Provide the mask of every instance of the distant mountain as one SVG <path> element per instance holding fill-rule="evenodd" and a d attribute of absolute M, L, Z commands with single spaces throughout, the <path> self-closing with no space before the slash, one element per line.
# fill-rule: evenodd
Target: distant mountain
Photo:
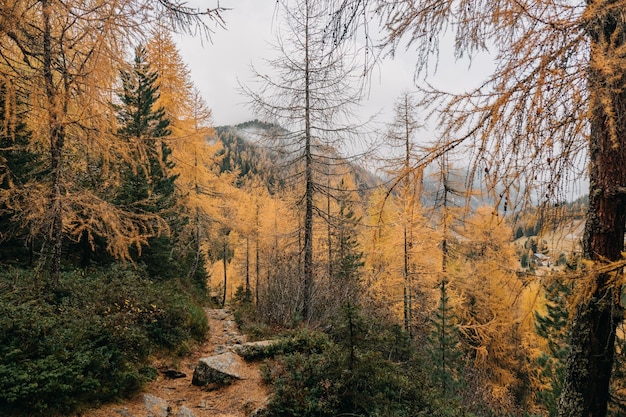
<path fill-rule="evenodd" d="M 216 127 L 217 136 L 223 145 L 221 153 L 223 157 L 220 167 L 221 171 L 237 172 L 241 182 L 247 177 L 254 176 L 265 179 L 269 188 L 284 185 L 288 177 L 293 174 L 293 165 L 301 155 L 299 151 L 301 144 L 296 140 L 289 146 L 279 145 L 270 138 L 279 136 L 286 137 L 294 134 L 277 125 L 262 122 L 255 120 L 233 126 L 222 126 Z M 331 161 L 316 168 L 318 172 L 328 172 L 335 176 L 344 173 L 352 173 L 359 188 L 362 192 L 380 185 L 381 181 L 376 175 L 357 163 L 341 156 L 337 150 L 331 147 L 318 145 L 314 146 L 318 160 Z"/>

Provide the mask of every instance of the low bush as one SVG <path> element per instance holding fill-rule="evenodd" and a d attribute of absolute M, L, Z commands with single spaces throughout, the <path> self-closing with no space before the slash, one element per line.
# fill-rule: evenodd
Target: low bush
<path fill-rule="evenodd" d="M 364 316 L 358 307 L 347 305 L 342 309 L 343 313 L 330 328 L 330 334 L 308 330 L 295 331 L 271 345 L 263 348 L 263 355 L 268 358 L 262 367 L 263 380 L 274 389 L 267 408 L 267 416 L 305 416 L 326 417 L 343 415 L 348 416 L 411 416 L 448 417 L 473 416 L 457 400 L 443 397 L 438 389 L 432 386 L 428 366 L 410 346 L 410 340 L 397 325 L 385 326 L 380 322 Z"/>
<path fill-rule="evenodd" d="M 267 362 L 262 368 L 263 379 L 274 389 L 267 411 L 269 416 L 324 416 L 347 415 L 372 416 L 392 416 L 414 415 L 427 409 L 421 395 L 419 379 L 412 379 L 404 369 L 373 351 L 358 351 L 353 357 L 348 349 L 333 342 L 323 333 L 307 331 L 285 344 L 273 361 Z"/>
<path fill-rule="evenodd" d="M 53 291 L 38 287 L 31 271 L 13 271 L 0 274 L 0 415 L 66 415 L 86 404 L 90 405 L 125 396 L 140 389 L 143 384 L 156 376 L 156 371 L 148 366 L 148 356 L 158 351 L 175 351 L 192 339 L 202 340 L 208 328 L 206 317 L 200 307 L 196 306 L 179 290 L 174 282 L 151 283 L 144 272 L 130 266 L 114 265 L 102 271 L 64 273 L 58 288 Z"/>
<path fill-rule="evenodd" d="M 249 349 L 241 352 L 241 356 L 247 361 L 252 361 L 273 358 L 280 355 L 287 355 L 297 353 L 308 355 L 320 354 L 326 351 L 329 347 L 331 343 L 328 337 L 325 333 L 311 331 L 307 329 L 294 330 L 283 336 L 277 339 L 267 346 L 260 346 L 254 349 Z"/>

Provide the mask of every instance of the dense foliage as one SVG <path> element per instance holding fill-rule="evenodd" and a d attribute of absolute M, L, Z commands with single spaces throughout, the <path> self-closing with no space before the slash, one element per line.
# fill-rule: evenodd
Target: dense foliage
<path fill-rule="evenodd" d="M 268 358 L 262 368 L 263 378 L 272 387 L 273 392 L 267 411 L 268 416 L 325 416 L 348 415 L 371 416 L 449 416 L 473 415 L 458 402 L 439 393 L 434 380 L 430 379 L 426 367 L 399 327 L 386 325 L 364 316 L 356 308 L 346 307 L 343 316 L 336 322 L 330 334 L 317 331 L 295 331 L 279 339 L 261 352 L 256 352 L 252 359 Z"/>
<path fill-rule="evenodd" d="M 84 405 L 93 405 L 124 396 L 137 391 L 146 382 L 155 377 L 157 371 L 149 366 L 149 356 L 157 352 L 187 353 L 189 344 L 203 340 L 208 329 L 205 314 L 182 289 L 178 282 L 152 282 L 144 271 L 129 266 L 113 265 L 103 270 L 67 272 L 62 275 L 61 286 L 52 292 L 38 285 L 31 272 L 17 269 L 3 272 L 0 276 L 0 385 L 0 413 L 4 415 L 24 414 L 65 415 Z"/>

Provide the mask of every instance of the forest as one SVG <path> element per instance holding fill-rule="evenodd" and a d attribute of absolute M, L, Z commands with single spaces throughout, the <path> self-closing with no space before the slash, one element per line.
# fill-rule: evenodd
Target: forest
<path fill-rule="evenodd" d="M 249 340 L 278 340 L 250 361 L 259 361 L 264 385 L 272 393 L 260 416 L 620 416 L 626 412 L 623 252 L 626 223 L 626 17 L 624 0 L 548 1 L 277 0 L 274 13 L 280 21 L 269 71 L 252 66 L 253 83 L 240 86 L 256 119 L 233 126 L 217 126 L 173 39 L 179 33 L 204 37 L 228 27 L 227 14 L 241 12 L 220 7 L 197 9 L 180 0 L 1 0 L 0 17 L 0 414 L 20 416 L 78 416 L 89 409 L 132 397 L 158 378 L 154 357 L 184 358 L 212 336 L 205 309 L 227 307 Z M 405 48 L 416 52 L 415 87 L 397 98 L 391 119 L 381 124 L 358 114 L 371 70 Z M 496 64 L 480 85 L 462 93 L 444 92 L 428 82 L 449 39 L 458 60 L 488 52 Z"/>

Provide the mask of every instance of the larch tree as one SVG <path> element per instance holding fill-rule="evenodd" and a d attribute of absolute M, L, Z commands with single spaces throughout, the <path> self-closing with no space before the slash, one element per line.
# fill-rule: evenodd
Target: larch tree
<path fill-rule="evenodd" d="M 295 167 L 296 184 L 302 187 L 302 270 L 302 300 L 300 314 L 305 321 L 311 319 L 314 278 L 314 215 L 324 210 L 315 206 L 315 197 L 325 182 L 317 177 L 324 178 L 325 149 L 329 147 L 341 147 L 343 142 L 356 131 L 356 127 L 350 123 L 353 108 L 360 98 L 360 90 L 354 88 L 354 79 L 359 77 L 349 56 L 338 48 L 332 51 L 325 43 L 324 24 L 327 10 L 324 4 L 310 0 L 288 1 L 280 1 L 279 9 L 284 15 L 285 24 L 279 31 L 277 42 L 278 57 L 268 63 L 276 72 L 277 76 L 271 77 L 256 71 L 255 76 L 259 84 L 258 89 L 244 87 L 254 111 L 265 120 L 277 123 L 285 129 L 272 137 L 274 149 L 284 152 L 288 161 Z"/>
<path fill-rule="evenodd" d="M 527 386 L 528 376 L 523 368 L 529 354 L 525 349 L 520 325 L 532 312 L 523 309 L 520 303 L 520 296 L 525 289 L 524 282 L 517 276 L 515 249 L 510 240 L 512 232 L 501 215 L 488 206 L 481 206 L 476 209 L 472 215 L 465 218 L 463 224 L 455 229 L 458 242 L 450 263 L 450 285 L 459 295 L 457 315 L 459 322 L 459 334 L 475 373 L 472 378 L 474 386 L 470 393 L 473 401 L 481 401 L 489 406 L 495 414 L 501 415 L 513 412 L 523 406 L 523 393 L 528 391 Z"/>
<path fill-rule="evenodd" d="M 422 170 L 414 170 L 413 165 L 419 157 L 416 153 L 415 134 L 422 127 L 417 118 L 418 106 L 413 95 L 405 91 L 397 100 L 394 106 L 394 121 L 390 124 L 386 137 L 386 142 L 389 147 L 402 149 L 401 156 L 393 160 L 386 160 L 382 162 L 389 167 L 385 170 L 395 177 L 392 188 L 400 188 L 401 208 L 401 214 L 403 233 L 403 279 L 404 283 L 403 294 L 404 328 L 411 335 L 412 293 L 413 260 L 412 255 L 415 211 L 420 205 L 422 178 Z"/>
<path fill-rule="evenodd" d="M 58 285 L 64 238 L 79 239 L 82 235 L 91 240 L 95 234 L 105 238 L 110 252 L 119 257 L 128 257 L 128 245 L 146 241 L 134 224 L 136 219 L 108 202 L 77 179 L 85 178 L 95 159 L 107 175 L 108 164 L 121 155 L 127 155 L 113 136 L 111 112 L 107 109 L 117 77 L 117 70 L 126 54 L 128 45 L 140 35 L 142 30 L 158 20 L 177 30 L 188 31 L 198 29 L 209 35 L 208 19 L 216 19 L 221 23 L 220 8 L 202 11 L 187 7 L 179 0 L 108 2 L 40 0 L 20 0 L 0 2 L 0 79 L 15 86 L 15 91 L 27 99 L 29 128 L 32 132 L 30 145 L 46 155 L 46 178 L 37 181 L 37 187 L 32 187 L 29 199 L 23 206 L 31 234 L 43 240 L 40 264 L 46 267 L 52 286 Z"/>
<path fill-rule="evenodd" d="M 446 94 L 441 91 L 431 91 L 429 104 L 438 104 L 436 115 L 443 132 L 438 152 L 464 148 L 468 150 L 475 173 L 485 172 L 484 181 L 495 190 L 497 185 L 516 192 L 529 202 L 532 189 L 540 199 L 560 198 L 572 172 L 588 172 L 590 201 L 583 241 L 584 257 L 595 265 L 579 283 L 576 312 L 571 321 L 571 345 L 559 408 L 560 416 L 606 416 L 617 324 L 623 319 L 619 297 L 622 280 L 621 265 L 626 217 L 626 152 L 625 61 L 622 53 L 626 39 L 625 3 L 617 0 L 551 1 L 430 1 L 339 0 L 330 2 L 336 9 L 330 26 L 337 39 L 345 38 L 356 30 L 352 23 L 363 22 L 369 13 L 377 13 L 385 29 L 385 43 L 392 52 L 405 45 L 417 52 L 417 72 L 422 76 L 435 67 L 444 33 L 452 36 L 456 57 L 474 57 L 477 53 L 489 50 L 496 66 L 480 86 L 463 94 Z M 505 202 L 513 194 L 501 192 L 494 194 Z"/>
<path fill-rule="evenodd" d="M 160 94 L 157 102 L 164 110 L 170 122 L 171 134 L 165 142 L 172 151 L 171 158 L 175 165 L 171 171 L 177 176 L 176 185 L 177 211 L 186 218 L 177 230 L 179 243 L 193 242 L 192 258 L 187 275 L 191 277 L 200 272 L 199 267 L 203 259 L 202 246 L 207 244 L 211 234 L 210 228 L 222 221 L 220 206 L 220 197 L 230 193 L 235 176 L 231 173 L 219 173 L 219 167 L 222 157 L 218 155 L 222 147 L 212 126 L 212 114 L 199 92 L 193 85 L 188 68 L 184 63 L 170 33 L 161 27 L 157 27 L 146 44 L 146 52 L 150 62 L 158 74 L 157 84 Z M 187 257 L 188 248 L 176 248 L 183 258 Z"/>

